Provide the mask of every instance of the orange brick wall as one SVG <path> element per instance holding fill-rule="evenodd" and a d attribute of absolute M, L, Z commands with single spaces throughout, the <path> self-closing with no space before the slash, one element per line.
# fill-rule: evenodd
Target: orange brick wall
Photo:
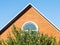
<path fill-rule="evenodd" d="M 56 36 L 57 41 L 60 37 L 60 32 L 53 26 L 42 16 L 41 17 L 41 13 L 40 15 L 33 7 L 31 8 L 21 17 L 15 22 L 14 23 L 15 26 L 19 28 L 21 28 L 24 23 L 28 21 L 32 21 L 36 23 L 38 26 L 40 34 L 41 33 L 51 35 L 55 37 Z M 8 33 L 10 32 L 12 35 L 12 27 L 13 23 L 1 36 L 1 38 L 6 39 Z"/>

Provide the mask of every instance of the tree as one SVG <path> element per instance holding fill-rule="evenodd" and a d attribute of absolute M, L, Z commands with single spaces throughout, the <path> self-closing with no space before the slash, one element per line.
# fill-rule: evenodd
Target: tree
<path fill-rule="evenodd" d="M 0 41 L 0 45 L 57 45 L 56 39 L 52 37 L 47 36 L 49 35 L 43 34 L 38 33 L 40 32 L 30 30 L 26 31 L 22 31 L 21 29 L 17 29 L 14 25 L 13 28 L 12 32 L 15 38 L 14 38 L 9 34 L 8 33 L 8 37 L 6 41 L 2 40 Z M 57 44 L 60 45 L 60 42 Z"/>

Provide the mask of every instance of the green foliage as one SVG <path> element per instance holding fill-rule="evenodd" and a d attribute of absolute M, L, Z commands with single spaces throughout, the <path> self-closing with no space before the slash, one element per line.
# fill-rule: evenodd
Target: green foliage
<path fill-rule="evenodd" d="M 0 41 L 0 45 L 2 45 L 2 41 Z"/>
<path fill-rule="evenodd" d="M 48 35 L 44 34 L 40 34 L 39 32 L 30 30 L 24 31 L 23 31 L 20 29 L 16 29 L 16 27 L 14 25 L 13 28 L 12 32 L 15 38 L 11 37 L 11 35 L 9 33 L 7 40 L 6 41 L 2 40 L 0 41 L 0 45 L 60 45 L 60 41 L 57 43 L 55 38 L 51 37 L 53 36 L 49 37 Z"/>

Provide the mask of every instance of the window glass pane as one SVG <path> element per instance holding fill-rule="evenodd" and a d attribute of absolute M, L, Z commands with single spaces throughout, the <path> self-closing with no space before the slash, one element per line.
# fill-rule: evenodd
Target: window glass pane
<path fill-rule="evenodd" d="M 35 24 L 31 22 L 27 22 L 29 23 L 25 23 L 23 26 L 23 30 L 37 30 L 37 28 Z"/>

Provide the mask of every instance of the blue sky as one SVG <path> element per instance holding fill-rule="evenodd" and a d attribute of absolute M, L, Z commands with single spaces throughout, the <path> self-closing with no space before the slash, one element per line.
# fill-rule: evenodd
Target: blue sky
<path fill-rule="evenodd" d="M 43 13 L 45 17 L 47 17 L 50 21 L 51 22 L 58 28 L 60 29 L 60 0 L 0 0 L 0 29 L 6 24 L 15 16 L 16 16 L 17 13 L 23 9 L 26 5 L 30 3 L 34 5 L 37 9 Z"/>

